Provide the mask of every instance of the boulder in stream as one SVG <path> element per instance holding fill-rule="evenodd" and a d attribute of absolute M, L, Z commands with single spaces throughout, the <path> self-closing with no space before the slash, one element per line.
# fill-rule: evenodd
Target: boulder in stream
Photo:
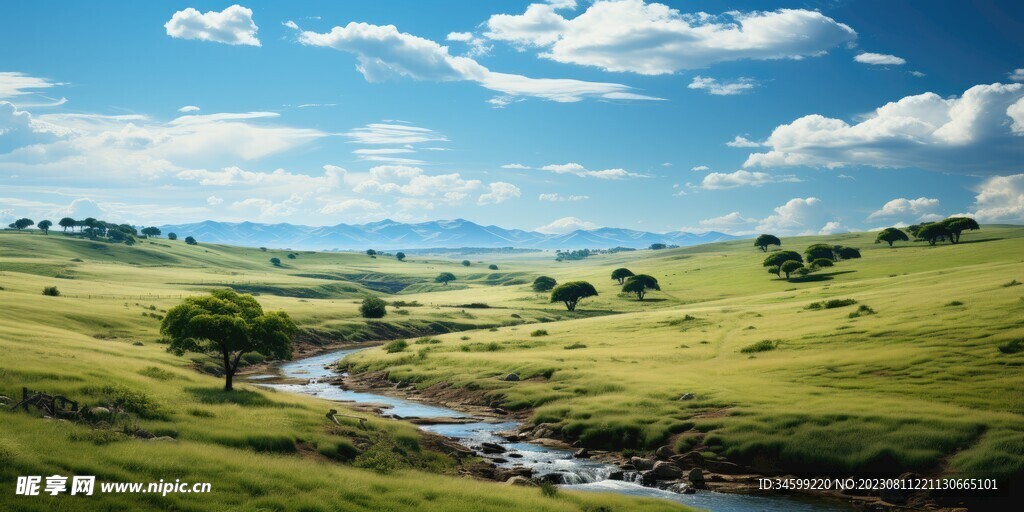
<path fill-rule="evenodd" d="M 630 463 L 636 471 L 645 471 L 653 469 L 654 465 L 654 462 L 648 459 L 643 458 L 641 457 L 635 456 L 630 458 Z"/>
<path fill-rule="evenodd" d="M 683 473 L 681 468 L 671 462 L 658 461 L 654 465 L 651 471 L 660 480 L 675 480 L 681 478 Z"/>
<path fill-rule="evenodd" d="M 497 454 L 504 453 L 508 450 L 499 444 L 487 442 L 483 442 L 481 445 L 481 451 L 486 454 Z"/>

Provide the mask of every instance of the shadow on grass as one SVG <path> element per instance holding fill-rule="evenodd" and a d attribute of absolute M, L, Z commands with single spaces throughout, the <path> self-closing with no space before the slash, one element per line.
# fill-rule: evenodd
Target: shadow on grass
<path fill-rule="evenodd" d="M 201 403 L 208 404 L 234 404 L 246 407 L 294 407 L 293 405 L 274 402 L 263 395 L 254 391 L 241 389 L 236 389 L 232 391 L 227 391 L 221 388 L 199 388 L 195 387 L 185 389 L 191 394 Z"/>
<path fill-rule="evenodd" d="M 661 298 L 645 298 L 639 301 L 640 302 L 649 303 L 653 303 L 664 302 L 668 300 L 669 299 Z"/>
<path fill-rule="evenodd" d="M 787 281 L 794 283 L 802 283 L 826 281 L 834 279 L 834 276 L 858 272 L 855 270 L 847 270 L 843 271 L 839 271 L 826 273 L 816 273 L 801 277 L 792 277 Z"/>

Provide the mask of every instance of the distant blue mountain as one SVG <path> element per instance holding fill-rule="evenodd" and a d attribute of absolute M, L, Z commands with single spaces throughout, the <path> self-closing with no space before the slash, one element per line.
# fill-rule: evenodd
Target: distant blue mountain
<path fill-rule="evenodd" d="M 645 248 L 655 243 L 684 246 L 736 239 L 740 237 L 712 231 L 700 234 L 679 231 L 666 233 L 657 233 L 615 228 L 579 230 L 557 235 L 514 229 L 505 229 L 494 225 L 484 226 L 462 219 L 433 221 L 411 224 L 386 219 L 381 221 L 358 225 L 342 224 L 318 227 L 287 224 L 264 224 L 249 222 L 233 223 L 210 221 L 189 224 L 160 226 L 164 233 L 175 232 L 179 237 L 192 236 L 202 242 L 257 247 L 285 248 L 308 250 L 354 249 L 359 250 L 370 248 L 387 250 L 408 249 L 476 247 L 485 248 L 505 247 L 565 250 L 587 248 L 595 249 L 619 247 Z"/>

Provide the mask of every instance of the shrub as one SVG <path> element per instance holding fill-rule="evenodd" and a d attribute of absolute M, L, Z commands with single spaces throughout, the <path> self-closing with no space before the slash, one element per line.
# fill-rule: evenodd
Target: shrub
<path fill-rule="evenodd" d="M 493 264 L 490 264 L 488 267 L 489 270 L 495 270 L 495 271 L 499 269 L 497 265 Z"/>
<path fill-rule="evenodd" d="M 386 309 L 387 303 L 382 299 L 375 297 L 366 297 L 362 302 L 359 309 L 361 315 L 365 318 L 383 318 L 387 313 Z"/>
<path fill-rule="evenodd" d="M 547 276 L 538 276 L 534 281 L 532 285 L 532 289 L 537 292 L 544 292 L 549 291 L 557 285 L 557 281 L 554 279 Z"/>
<path fill-rule="evenodd" d="M 1002 287 L 1010 287 L 1017 286 L 1023 284 L 1014 279 L 1002 285 Z"/>
<path fill-rule="evenodd" d="M 408 343 L 404 340 L 394 340 L 385 345 L 385 350 L 389 353 L 395 353 L 404 351 L 408 347 Z"/>
<path fill-rule="evenodd" d="M 429 344 L 440 344 L 441 340 L 434 338 L 425 337 L 417 340 L 414 343 L 418 345 Z"/>
<path fill-rule="evenodd" d="M 538 329 L 530 333 L 530 336 L 535 337 L 546 336 L 549 334 L 547 330 L 543 329 Z"/>
<path fill-rule="evenodd" d="M 462 266 L 469 267 L 471 264 L 472 263 L 468 260 L 463 260 L 461 263 Z"/>
<path fill-rule="evenodd" d="M 543 496 L 550 498 L 556 497 L 558 493 L 558 489 L 552 482 L 548 481 L 543 481 L 540 486 L 540 489 Z"/>
<path fill-rule="evenodd" d="M 945 304 L 945 306 L 950 307 L 957 306 L 961 306 L 965 304 L 961 301 L 955 300 Z"/>
<path fill-rule="evenodd" d="M 834 266 L 834 262 L 830 259 L 823 258 L 819 258 L 811 261 L 811 267 L 814 268 L 830 267 Z"/>
<path fill-rule="evenodd" d="M 279 267 L 281 266 L 281 261 L 278 257 L 273 257 L 268 260 L 272 263 L 272 265 Z"/>
<path fill-rule="evenodd" d="M 577 342 L 573 343 L 564 347 L 565 350 L 570 350 L 587 348 L 587 345 Z"/>
<path fill-rule="evenodd" d="M 848 306 L 858 303 L 853 299 L 831 299 L 823 302 L 815 302 L 808 305 L 805 309 L 813 310 L 824 309 L 830 309 Z"/>
<path fill-rule="evenodd" d="M 998 348 L 1001 353 L 1006 354 L 1012 354 L 1019 353 L 1024 351 L 1024 338 L 1020 338 L 1011 340 L 999 345 Z"/>
<path fill-rule="evenodd" d="M 778 346 L 779 340 L 762 340 L 762 341 L 746 346 L 739 351 L 742 353 L 755 353 L 773 350 Z"/>
<path fill-rule="evenodd" d="M 875 311 L 867 305 L 861 305 L 856 312 L 852 312 L 847 316 L 850 318 L 857 318 L 863 315 L 875 314 Z"/>
<path fill-rule="evenodd" d="M 42 294 L 45 296 L 51 296 L 56 297 L 62 295 L 56 286 L 50 286 L 44 288 Z"/>

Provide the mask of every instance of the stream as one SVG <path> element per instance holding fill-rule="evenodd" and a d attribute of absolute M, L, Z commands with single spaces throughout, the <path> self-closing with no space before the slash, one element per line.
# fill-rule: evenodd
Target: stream
<path fill-rule="evenodd" d="M 691 494 L 684 494 L 643 486 L 638 483 L 608 479 L 608 475 L 618 467 L 600 461 L 574 458 L 572 452 L 525 442 L 508 441 L 496 433 L 517 428 L 518 422 L 492 422 L 482 421 L 469 423 L 422 425 L 421 429 L 451 438 L 468 447 L 478 446 L 483 442 L 496 443 L 508 451 L 499 455 L 483 456 L 492 459 L 499 457 L 507 462 L 496 461 L 498 466 L 510 468 L 520 466 L 532 467 L 535 476 L 561 472 L 562 488 L 589 491 L 612 492 L 628 495 L 664 499 L 715 512 L 848 512 L 854 509 L 845 503 L 800 497 L 768 496 L 716 492 L 704 490 Z M 473 419 L 468 415 L 452 409 L 374 393 L 350 391 L 322 381 L 340 375 L 332 368 L 337 361 L 352 353 L 366 348 L 335 351 L 282 364 L 279 372 L 288 379 L 308 379 L 305 384 L 273 384 L 260 381 L 276 377 L 267 375 L 250 377 L 253 383 L 283 391 L 306 394 L 333 401 L 380 404 L 387 406 L 384 415 L 401 418 L 452 418 Z"/>

